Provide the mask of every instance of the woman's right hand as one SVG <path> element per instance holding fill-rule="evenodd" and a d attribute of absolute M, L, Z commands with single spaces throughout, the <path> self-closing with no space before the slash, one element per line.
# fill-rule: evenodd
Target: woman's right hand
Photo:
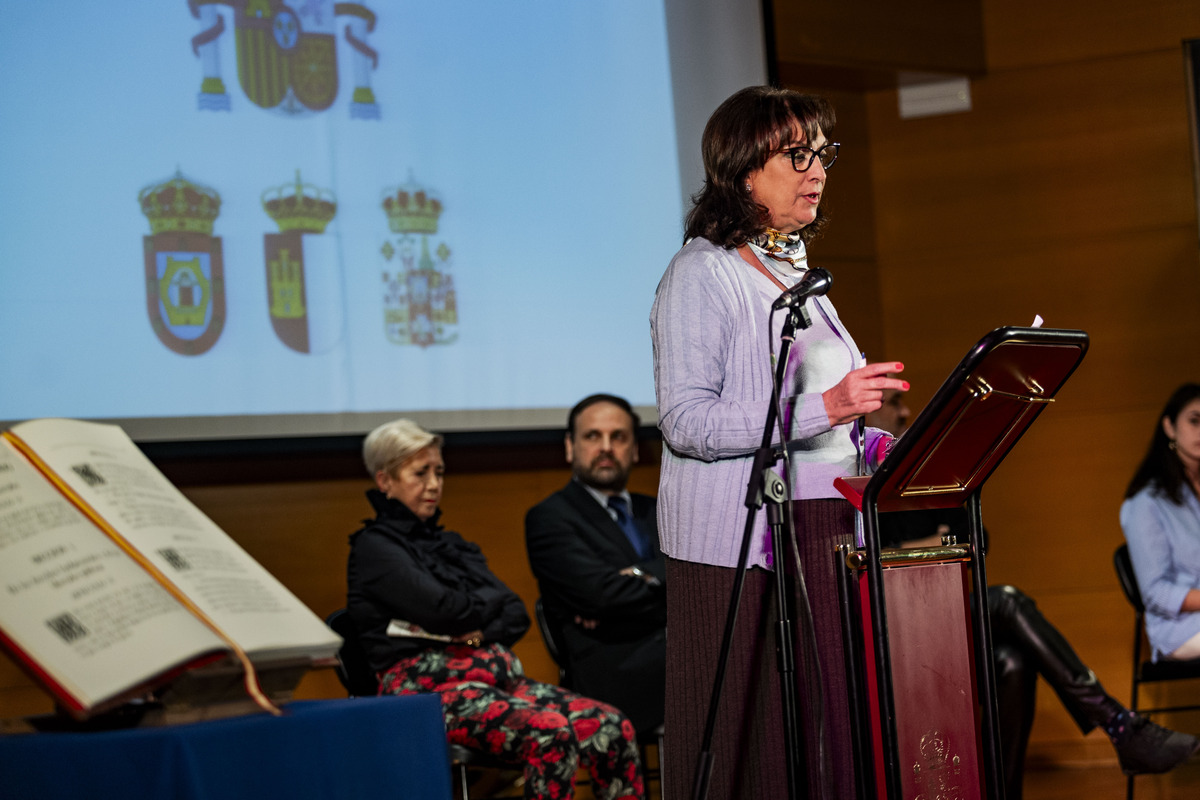
<path fill-rule="evenodd" d="M 883 390 L 891 388 L 900 391 L 909 391 L 909 383 L 900 379 L 887 377 L 889 373 L 899 373 L 904 369 L 901 362 L 880 362 L 852 370 L 837 384 L 822 394 L 831 427 L 846 423 L 866 414 L 877 410 L 882 406 Z"/>

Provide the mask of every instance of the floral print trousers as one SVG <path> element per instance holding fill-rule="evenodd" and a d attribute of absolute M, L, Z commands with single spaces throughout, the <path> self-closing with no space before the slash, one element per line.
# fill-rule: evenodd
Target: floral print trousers
<path fill-rule="evenodd" d="M 380 694 L 440 693 L 448 741 L 524 767 L 526 800 L 568 800 L 574 796 L 575 775 L 581 763 L 592 775 L 594 794 L 602 800 L 640 799 L 645 796 L 634 729 L 627 717 L 615 707 L 584 697 L 563 688 L 525 678 L 520 662 L 507 648 L 495 643 L 476 648 L 458 644 L 428 650 L 400 661 L 380 676 Z"/>

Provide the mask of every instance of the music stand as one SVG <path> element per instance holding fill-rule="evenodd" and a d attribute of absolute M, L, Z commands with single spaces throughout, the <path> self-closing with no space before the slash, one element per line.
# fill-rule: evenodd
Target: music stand
<path fill-rule="evenodd" d="M 874 775 L 885 785 L 876 787 L 877 796 L 895 800 L 905 797 L 901 777 L 878 520 L 879 512 L 966 507 L 969 521 L 969 564 L 974 590 L 971 601 L 974 668 L 976 672 L 986 796 L 995 800 L 1004 798 L 997 719 L 995 678 L 991 664 L 991 634 L 987 606 L 980 490 L 999 464 L 1066 382 L 1086 353 L 1089 338 L 1084 331 L 1007 327 L 987 333 L 964 357 L 872 477 L 836 479 L 835 485 L 863 514 L 866 583 L 868 588 L 870 642 L 863 642 L 874 654 L 874 663 L 866 666 L 874 675 L 874 687 L 877 701 L 876 770 L 860 770 L 860 776 Z M 859 714 L 857 742 L 865 742 L 863 725 L 869 727 L 868 711 Z M 860 796 L 868 795 L 860 784 Z"/>

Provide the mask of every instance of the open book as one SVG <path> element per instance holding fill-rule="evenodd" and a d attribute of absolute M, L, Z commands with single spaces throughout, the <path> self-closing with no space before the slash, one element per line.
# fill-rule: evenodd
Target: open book
<path fill-rule="evenodd" d="M 82 719 L 115 706 L 186 674 L 230 672 L 235 657 L 261 669 L 285 664 L 297 677 L 314 664 L 331 664 L 342 641 L 316 615 L 200 511 L 161 474 L 119 427 L 65 419 L 43 419 L 20 424 L 3 434 L 0 452 L 0 645 L 73 716 Z"/>

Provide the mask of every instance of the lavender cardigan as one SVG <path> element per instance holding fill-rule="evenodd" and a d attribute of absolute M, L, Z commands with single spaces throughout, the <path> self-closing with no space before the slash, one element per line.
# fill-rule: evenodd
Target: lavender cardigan
<path fill-rule="evenodd" d="M 770 304 L 781 294 L 778 286 L 743 261 L 737 250 L 727 250 L 699 237 L 689 242 L 673 259 L 659 285 L 650 317 L 659 423 L 665 442 L 658 499 L 661 550 L 672 558 L 718 566 L 735 567 L 745 522 L 744 499 L 754 452 L 761 443 L 774 374 L 769 355 L 772 345 L 777 355 L 784 313 L 777 312 L 769 331 Z M 854 473 L 857 458 L 852 425 L 830 427 L 821 394 L 862 363 L 859 351 L 827 297 L 807 300 L 812 326 L 797 333 L 785 377 L 783 417 L 788 431 L 795 499 L 839 497 L 833 478 Z M 760 510 L 755 523 L 748 566 L 770 566 L 765 513 Z M 881 432 L 867 429 L 867 450 L 871 453 Z"/>

